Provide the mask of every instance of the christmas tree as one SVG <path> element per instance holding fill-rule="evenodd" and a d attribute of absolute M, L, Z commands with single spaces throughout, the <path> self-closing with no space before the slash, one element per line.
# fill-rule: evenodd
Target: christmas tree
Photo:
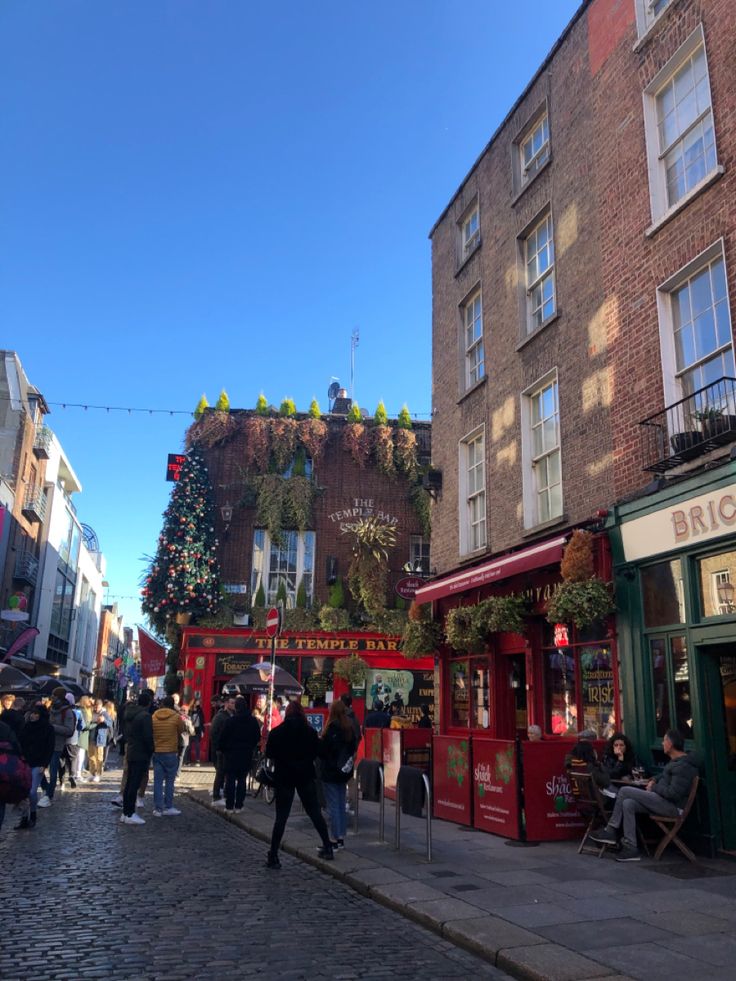
<path fill-rule="evenodd" d="M 214 513 L 209 476 L 203 459 L 195 452 L 190 452 L 182 466 L 178 482 L 174 486 L 169 504 L 164 514 L 164 522 L 156 553 L 145 576 L 142 594 L 142 610 L 158 633 L 165 635 L 178 614 L 189 614 L 195 617 L 216 614 L 219 604 L 219 571 L 216 556 L 217 541 L 214 531 Z"/>

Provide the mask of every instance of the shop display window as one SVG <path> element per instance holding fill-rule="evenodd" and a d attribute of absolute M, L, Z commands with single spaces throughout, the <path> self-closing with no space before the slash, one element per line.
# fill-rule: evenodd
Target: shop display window
<path fill-rule="evenodd" d="M 479 729 L 490 729 L 490 698 L 491 692 L 490 667 L 487 658 L 472 659 L 470 664 L 471 676 L 471 727 Z"/>
<path fill-rule="evenodd" d="M 684 595 L 682 567 L 679 558 L 671 561 L 661 562 L 641 569 L 641 580 L 645 627 L 650 628 L 685 623 Z"/>
<path fill-rule="evenodd" d="M 469 721 L 469 709 L 470 703 L 468 677 L 468 660 L 450 662 L 450 726 L 468 727 Z"/>

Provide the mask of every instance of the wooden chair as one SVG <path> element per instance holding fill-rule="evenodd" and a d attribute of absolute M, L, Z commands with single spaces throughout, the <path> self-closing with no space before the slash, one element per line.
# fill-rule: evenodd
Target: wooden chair
<path fill-rule="evenodd" d="M 610 813 L 606 806 L 605 799 L 591 773 L 572 767 L 567 770 L 573 797 L 578 811 L 582 817 L 589 820 L 578 850 L 578 855 L 586 849 L 597 852 L 599 859 L 610 845 L 588 842 L 589 836 L 595 830 L 607 824 Z"/>
<path fill-rule="evenodd" d="M 690 862 L 697 863 L 696 857 L 680 838 L 678 834 L 684 823 L 694 803 L 701 777 L 695 776 L 685 806 L 680 814 L 672 816 L 665 816 L 653 814 L 648 815 L 649 819 L 657 825 L 660 830 L 664 833 L 653 855 L 654 860 L 659 860 L 668 845 L 675 844 Z"/>

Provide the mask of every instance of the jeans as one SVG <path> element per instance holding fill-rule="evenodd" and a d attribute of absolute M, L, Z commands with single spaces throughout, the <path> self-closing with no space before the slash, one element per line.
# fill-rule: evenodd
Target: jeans
<path fill-rule="evenodd" d="M 619 829 L 623 821 L 623 838 L 635 848 L 637 843 L 636 818 L 637 813 L 647 813 L 668 816 L 676 816 L 679 812 L 676 805 L 657 794 L 640 788 L 622 787 L 618 792 L 613 811 L 608 823 L 608 828 Z"/>
<path fill-rule="evenodd" d="M 54 750 L 52 754 L 48 769 L 49 775 L 49 780 L 43 777 L 40 784 L 41 787 L 46 794 L 49 800 L 53 799 L 60 768 L 60 761 L 63 750 L 59 751 Z"/>
<path fill-rule="evenodd" d="M 154 753 L 153 758 L 154 780 L 154 809 L 162 811 L 173 807 L 174 785 L 178 770 L 179 760 L 178 754 L 174 752 L 167 753 Z"/>
<path fill-rule="evenodd" d="M 202 738 L 201 734 L 196 734 L 190 737 L 189 752 L 189 763 L 191 764 L 195 762 L 200 763 L 201 761 L 201 742 Z"/>
<path fill-rule="evenodd" d="M 347 824 L 347 817 L 345 804 L 347 784 L 343 783 L 331 783 L 323 781 L 323 787 L 333 839 L 345 839 Z"/>
<path fill-rule="evenodd" d="M 219 800 L 222 796 L 222 790 L 225 777 L 225 773 L 224 769 L 225 765 L 224 755 L 221 751 L 216 751 L 215 756 L 215 775 L 212 794 L 214 800 Z"/>
<path fill-rule="evenodd" d="M 144 777 L 147 777 L 149 765 L 149 762 L 142 762 L 134 761 L 128 763 L 127 770 L 127 775 L 123 799 L 123 812 L 124 816 L 130 817 L 135 813 L 136 807 L 136 798 Z"/>
<path fill-rule="evenodd" d="M 81 747 L 78 747 L 78 751 L 75 768 L 73 775 L 77 781 L 81 778 L 87 756 L 87 750 Z"/>
<path fill-rule="evenodd" d="M 246 793 L 246 778 L 249 771 L 241 772 L 230 771 L 225 774 L 225 793 L 226 809 L 231 810 L 235 807 L 242 808 Z"/>
<path fill-rule="evenodd" d="M 275 806 L 276 814 L 272 833 L 270 854 L 276 857 L 290 812 L 294 797 L 295 789 L 299 796 L 305 812 L 310 818 L 322 841 L 324 848 L 330 848 L 330 841 L 326 824 L 322 816 L 317 796 L 315 780 L 311 779 L 297 784 L 275 784 Z"/>

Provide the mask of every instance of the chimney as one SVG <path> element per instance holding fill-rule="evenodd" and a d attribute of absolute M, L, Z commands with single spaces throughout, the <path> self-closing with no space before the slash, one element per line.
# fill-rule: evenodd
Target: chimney
<path fill-rule="evenodd" d="M 332 407 L 332 414 L 347 416 L 352 404 L 352 400 L 348 397 L 346 389 L 341 388 L 338 392 Z"/>

